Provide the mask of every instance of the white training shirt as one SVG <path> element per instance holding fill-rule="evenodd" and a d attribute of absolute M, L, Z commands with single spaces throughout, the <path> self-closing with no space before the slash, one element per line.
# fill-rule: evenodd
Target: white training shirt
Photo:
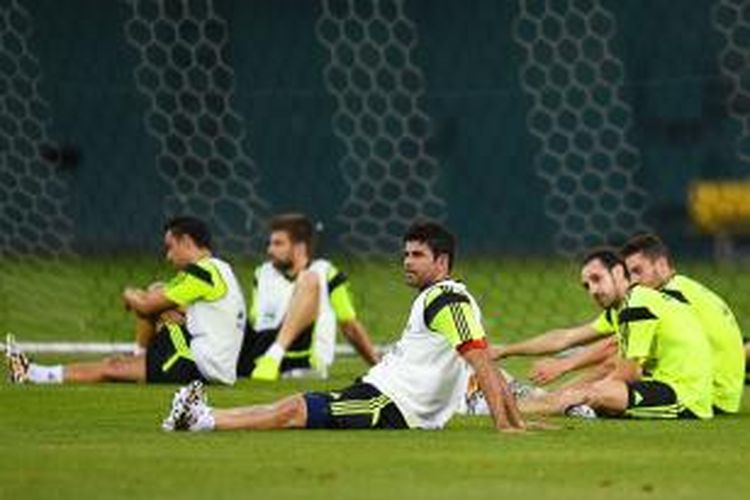
<path fill-rule="evenodd" d="M 236 367 L 243 339 L 246 320 L 246 302 L 240 286 L 229 264 L 215 257 L 209 257 L 187 267 L 165 288 L 165 296 L 180 306 L 186 306 L 186 327 L 192 338 L 190 346 L 196 366 L 206 379 L 232 385 L 236 382 Z"/>
<path fill-rule="evenodd" d="M 286 275 L 274 267 L 271 262 L 267 262 L 255 269 L 256 292 L 253 298 L 254 302 L 255 315 L 253 327 L 255 331 L 279 330 L 288 311 L 295 284 L 295 280 L 290 280 Z M 319 285 L 318 312 L 315 322 L 311 347 L 312 355 L 316 358 L 312 365 L 324 368 L 333 363 L 334 357 L 337 324 L 336 315 L 330 300 L 328 278 L 334 269 L 331 263 L 324 259 L 315 259 L 309 266 L 307 270 L 314 273 L 318 279 Z"/>
<path fill-rule="evenodd" d="M 470 367 L 456 349 L 467 343 L 484 339 L 485 335 L 480 323 L 481 313 L 476 302 L 462 283 L 449 279 L 434 284 L 420 292 L 413 303 L 406 327 L 401 338 L 389 353 L 364 376 L 363 381 L 373 385 L 386 395 L 397 405 L 410 427 L 430 429 L 442 428 L 456 411 L 464 396 L 471 371 Z M 425 321 L 426 315 L 435 318 L 443 314 L 445 321 L 430 321 L 433 328 L 440 323 L 436 329 L 429 328 Z M 431 303 L 438 307 L 430 311 Z"/>

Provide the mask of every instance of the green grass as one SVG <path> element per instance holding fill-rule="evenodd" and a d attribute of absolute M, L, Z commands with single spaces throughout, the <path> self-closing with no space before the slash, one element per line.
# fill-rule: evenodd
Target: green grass
<path fill-rule="evenodd" d="M 649 422 L 553 420 L 561 429 L 518 436 L 498 435 L 491 430 L 488 417 L 457 417 L 442 432 L 331 432 L 327 431 L 235 432 L 192 435 L 165 434 L 158 429 L 175 387 L 117 385 L 48 387 L 0 385 L 0 499 L 99 498 L 321 498 L 603 498 L 746 498 L 750 485 L 746 459 L 750 454 L 750 398 L 746 395 L 741 415 L 704 422 Z M 119 308 L 117 294 L 125 283 L 144 283 L 168 273 L 155 261 L 144 259 L 113 259 L 65 264 L 1 264 L 0 327 L 15 330 L 22 339 L 129 340 L 130 318 Z M 501 259 L 474 259 L 461 266 L 457 273 L 465 278 L 481 301 L 494 339 L 515 338 L 593 315 L 594 311 L 576 282 L 576 269 L 566 262 Z M 360 314 L 379 342 L 398 338 L 412 292 L 401 284 L 396 265 L 380 262 L 342 262 L 351 275 Z M 365 369 L 357 358 L 338 359 L 329 381 L 287 381 L 266 386 L 244 380 L 235 388 L 210 388 L 210 398 L 219 407 L 264 402 L 301 390 L 342 388 Z M 740 312 L 748 311 L 750 278 L 743 268 L 717 268 L 705 262 L 686 265 L 686 271 L 719 289 Z M 525 372 L 527 360 L 511 360 L 507 365 L 517 373 Z M 245 262 L 241 276 L 248 284 L 250 264 Z M 40 290 L 37 295 L 19 293 Z"/>
<path fill-rule="evenodd" d="M 493 496 L 529 498 L 746 498 L 750 480 L 746 472 L 750 446 L 750 415 L 746 397 L 742 415 L 705 422 L 648 422 L 552 420 L 562 428 L 520 436 L 498 435 L 491 430 L 488 417 L 456 417 L 444 431 L 379 432 L 375 431 L 294 431 L 232 432 L 191 435 L 162 433 L 157 426 L 166 412 L 174 387 L 113 385 L 52 387 L 0 385 L 0 498 L 307 498 L 485 498 Z M 338 361 L 331 380 L 323 382 L 286 381 L 272 386 L 243 381 L 235 388 L 210 388 L 211 402 L 220 406 L 263 402 L 307 388 L 337 388 L 348 384 L 364 368 L 359 360 L 348 358 Z"/>
<path fill-rule="evenodd" d="M 144 286 L 153 281 L 170 279 L 172 272 L 156 258 L 113 257 L 93 259 L 79 259 L 60 263 L 39 260 L 18 262 L 0 261 L 0 332 L 12 331 L 23 340 L 63 340 L 126 341 L 132 339 L 132 320 L 120 303 L 120 293 L 125 285 Z M 578 271 L 574 263 L 562 260 L 497 257 L 467 259 L 459 263 L 455 274 L 466 281 L 482 305 L 485 323 L 493 341 L 510 340 L 534 334 L 554 326 L 581 322 L 593 317 L 596 311 L 578 284 Z M 395 261 L 340 258 L 333 261 L 349 275 L 359 315 L 378 342 L 396 339 L 400 334 L 413 292 L 403 284 L 399 264 Z M 750 316 L 750 263 L 718 266 L 710 262 L 688 262 L 680 269 L 711 286 L 726 298 L 737 314 L 742 326 Z M 235 269 L 246 290 L 251 288 L 253 263 L 245 259 L 235 260 Z"/>

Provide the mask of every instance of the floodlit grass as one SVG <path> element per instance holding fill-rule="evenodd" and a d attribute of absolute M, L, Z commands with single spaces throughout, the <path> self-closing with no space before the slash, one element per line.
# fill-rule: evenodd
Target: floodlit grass
<path fill-rule="evenodd" d="M 159 431 L 160 420 L 166 413 L 174 387 L 111 385 L 95 386 L 0 386 L 0 499 L 97 498 L 321 498 L 485 498 L 490 497 L 533 498 L 746 498 L 750 482 L 746 470 L 750 447 L 750 416 L 747 397 L 742 415 L 705 422 L 650 422 L 553 420 L 561 429 L 520 435 L 498 435 L 491 430 L 488 417 L 456 417 L 444 431 L 285 431 L 170 434 Z M 269 385 L 244 381 L 234 388 L 210 388 L 211 402 L 221 406 L 263 402 L 299 390 L 343 387 L 365 368 L 358 359 L 348 358 L 338 361 L 331 380 L 323 382 L 288 381 Z"/>
<path fill-rule="evenodd" d="M 308 498 L 595 498 L 746 498 L 750 483 L 746 470 L 750 449 L 750 402 L 747 393 L 741 415 L 704 422 L 649 422 L 553 420 L 561 429 L 518 436 L 498 435 L 491 430 L 488 417 L 457 417 L 442 432 L 333 432 L 325 431 L 235 432 L 192 435 L 165 434 L 158 429 L 176 387 L 118 385 L 47 387 L 0 385 L 0 499 L 99 498 Z M 15 331 L 22 340 L 130 340 L 130 319 L 119 307 L 118 294 L 124 283 L 141 284 L 170 275 L 157 261 L 145 259 L 113 259 L 62 264 L 1 263 L 0 328 Z M 463 276 L 482 303 L 493 340 L 517 338 L 565 323 L 582 321 L 596 313 L 577 284 L 576 267 L 564 262 L 502 259 L 474 259 L 459 266 L 456 275 Z M 345 261 L 338 264 L 350 273 L 360 315 L 379 342 L 397 339 L 413 292 L 402 285 L 398 267 L 394 262 Z M 357 358 L 339 359 L 329 381 L 289 381 L 263 385 L 244 380 L 234 388 L 210 388 L 210 399 L 219 406 L 266 402 L 298 390 L 343 388 L 366 369 Z M 743 320 L 750 300 L 750 276 L 740 268 L 719 268 L 703 263 L 686 265 L 686 272 L 714 286 L 733 304 Z M 514 359 L 507 364 L 515 373 L 524 373 L 527 361 Z M 251 263 L 238 265 L 243 283 L 249 285 Z"/>

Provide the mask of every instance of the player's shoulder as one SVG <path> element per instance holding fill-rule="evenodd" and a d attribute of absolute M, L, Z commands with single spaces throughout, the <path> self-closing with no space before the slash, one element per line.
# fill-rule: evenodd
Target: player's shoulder
<path fill-rule="evenodd" d="M 691 296 L 695 296 L 699 298 L 702 296 L 723 301 L 723 298 L 705 284 L 693 278 L 680 274 L 676 274 L 667 284 L 667 286 L 671 286 L 683 292 L 688 298 Z"/>
<path fill-rule="evenodd" d="M 188 264 L 181 270 L 187 275 L 212 285 L 214 281 L 214 276 L 217 272 L 217 268 L 222 261 L 213 257 L 207 257 Z"/>
<path fill-rule="evenodd" d="M 628 304 L 633 305 L 645 305 L 659 303 L 665 300 L 662 292 L 653 289 L 639 284 L 637 284 L 630 288 Z"/>
<path fill-rule="evenodd" d="M 309 263 L 308 269 L 321 275 L 327 278 L 329 278 L 336 274 L 338 270 L 334 264 L 330 260 L 323 258 L 316 258 Z"/>
<path fill-rule="evenodd" d="M 266 272 L 275 271 L 276 269 L 273 265 L 271 261 L 269 260 L 270 261 L 265 261 L 260 264 L 256 266 L 254 270 L 256 274 Z"/>
<path fill-rule="evenodd" d="M 453 279 L 445 279 L 432 284 L 422 290 L 422 294 L 425 300 L 425 304 L 428 305 L 438 299 L 442 302 L 450 303 L 459 302 L 469 302 L 471 296 L 465 284 L 460 281 Z"/>

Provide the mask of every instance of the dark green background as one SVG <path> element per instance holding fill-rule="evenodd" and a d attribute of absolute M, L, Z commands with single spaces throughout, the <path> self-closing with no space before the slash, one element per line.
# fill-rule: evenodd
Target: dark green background
<path fill-rule="evenodd" d="M 523 51 L 513 40 L 513 22 L 518 13 L 518 2 L 409 0 L 404 6 L 419 35 L 413 59 L 424 74 L 426 87 L 421 106 L 433 122 L 430 150 L 439 163 L 439 193 L 447 202 L 447 219 L 468 251 L 549 253 L 555 228 L 543 211 L 544 185 L 532 166 L 539 144 L 530 133 L 525 120 L 531 101 L 519 85 Z M 28 11 L 33 28 L 29 49 L 37 56 L 42 72 L 39 90 L 50 106 L 49 138 L 79 149 L 82 156 L 78 166 L 60 172 L 70 183 L 69 212 L 75 222 L 75 247 L 82 252 L 156 248 L 163 213 L 162 200 L 168 189 L 157 172 L 158 145 L 143 126 L 148 102 L 135 86 L 134 70 L 139 57 L 125 39 L 124 26 L 131 13 L 125 2 L 92 0 L 36 0 L 20 2 Z M 633 120 L 627 140 L 642 154 L 637 183 L 650 194 L 647 222 L 664 234 L 670 243 L 686 252 L 706 250 L 708 240 L 698 237 L 690 225 L 685 206 L 687 184 L 693 179 L 747 176 L 748 169 L 736 156 L 737 129 L 727 114 L 728 83 L 721 78 L 717 58 L 723 42 L 711 22 L 712 1 L 627 0 L 601 2 L 617 19 L 612 49 L 626 70 L 622 96 L 631 107 Z M 229 22 L 229 61 L 235 73 L 234 109 L 244 120 L 248 133 L 244 148 L 260 172 L 258 189 L 274 211 L 300 209 L 325 222 L 330 236 L 338 231 L 337 215 L 347 191 L 338 163 L 345 150 L 331 128 L 335 103 L 324 87 L 323 71 L 328 55 L 313 31 L 322 6 L 316 1 L 216 0 L 216 11 Z M 330 250 L 338 243 L 333 237 L 325 238 Z"/>

